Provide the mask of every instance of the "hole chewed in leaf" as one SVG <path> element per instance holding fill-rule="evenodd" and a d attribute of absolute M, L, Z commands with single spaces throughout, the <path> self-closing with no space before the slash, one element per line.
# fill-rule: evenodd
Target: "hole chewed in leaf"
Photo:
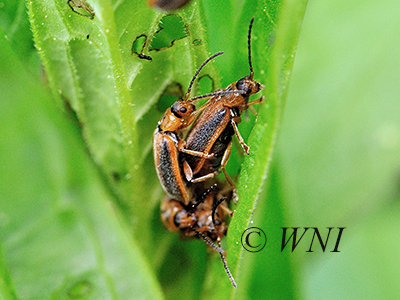
<path fill-rule="evenodd" d="M 150 45 L 150 51 L 158 51 L 163 50 L 167 48 L 172 47 L 175 41 L 184 38 L 188 35 L 188 31 L 181 17 L 174 15 L 167 15 L 161 19 L 159 24 L 160 28 L 155 34 L 153 39 Z"/>
<path fill-rule="evenodd" d="M 157 110 L 164 112 L 168 108 L 176 101 L 183 98 L 184 94 L 183 89 L 181 83 L 174 82 L 166 87 L 159 99 L 157 106 Z M 200 95 L 211 93 L 215 90 L 215 83 L 213 78 L 210 75 L 206 74 L 199 77 L 197 84 L 197 94 Z"/>
<path fill-rule="evenodd" d="M 198 46 L 202 44 L 202 41 L 200 39 L 196 39 L 192 41 L 193 46 Z"/>
<path fill-rule="evenodd" d="M 151 61 L 152 61 L 152 58 L 150 56 L 143 54 L 144 50 L 147 40 L 147 36 L 143 34 L 136 38 L 132 45 L 131 52 L 136 55 L 141 59 L 145 59 Z"/>
<path fill-rule="evenodd" d="M 167 86 L 163 93 L 160 97 L 158 102 L 157 109 L 160 111 L 165 111 L 169 106 L 170 108 L 171 104 L 178 100 L 183 98 L 183 92 L 182 85 L 176 82 L 174 82 Z"/>
<path fill-rule="evenodd" d="M 83 0 L 68 0 L 68 2 L 67 2 L 69 6 L 73 12 L 79 15 L 91 19 L 89 20 L 93 20 L 95 15 L 93 8 L 85 1 Z"/>
<path fill-rule="evenodd" d="M 199 77 L 197 85 L 198 93 L 200 95 L 211 93 L 214 91 L 215 91 L 215 84 L 214 79 L 208 74 L 206 74 Z"/>

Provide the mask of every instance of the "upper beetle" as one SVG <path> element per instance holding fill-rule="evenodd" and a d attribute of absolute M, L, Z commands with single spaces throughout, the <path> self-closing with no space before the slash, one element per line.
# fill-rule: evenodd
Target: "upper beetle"
<path fill-rule="evenodd" d="M 192 79 L 184 99 L 176 101 L 171 107 L 167 109 L 160 121 L 153 135 L 153 151 L 156 170 L 158 177 L 163 188 L 169 197 L 187 204 L 193 197 L 194 187 L 192 183 L 187 182 L 182 173 L 182 166 L 180 157 L 180 153 L 184 153 L 189 156 L 195 156 L 203 159 L 209 159 L 214 155 L 205 153 L 201 151 L 187 149 L 185 141 L 181 137 L 181 130 L 193 123 L 197 114 L 208 105 L 206 104 L 197 111 L 193 101 L 201 99 L 213 97 L 217 95 L 225 95 L 231 93 L 230 91 L 221 91 L 195 97 L 189 99 L 190 91 L 195 79 L 202 69 L 210 60 L 219 55 L 223 54 L 223 52 L 218 52 L 206 60 L 200 67 Z"/>
<path fill-rule="evenodd" d="M 232 146 L 232 135 L 236 134 L 241 145 L 246 153 L 249 154 L 249 148 L 246 144 L 241 136 L 237 126 L 241 121 L 241 113 L 252 105 L 264 101 L 264 96 L 256 100 L 249 102 L 250 96 L 258 92 L 265 87 L 254 79 L 254 73 L 251 58 L 251 32 L 254 18 L 250 21 L 248 36 L 248 55 L 250 70 L 250 74 L 231 84 L 220 92 L 231 92 L 229 93 L 212 97 L 205 105 L 206 106 L 203 111 L 199 116 L 189 132 L 186 139 L 186 149 L 212 155 L 214 156 L 208 159 L 198 156 L 186 156 L 183 165 L 188 181 L 195 183 L 215 176 L 222 170 L 231 186 L 235 188 L 235 184 L 226 172 L 225 167 L 230 155 Z M 197 175 L 197 178 L 193 179 L 193 175 Z"/>

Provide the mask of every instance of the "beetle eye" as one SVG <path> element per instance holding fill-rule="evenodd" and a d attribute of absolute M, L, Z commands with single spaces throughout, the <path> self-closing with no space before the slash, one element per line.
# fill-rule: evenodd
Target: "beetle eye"
<path fill-rule="evenodd" d="M 174 225 L 178 228 L 179 228 L 181 223 L 181 219 L 179 213 L 176 213 L 174 217 Z"/>
<path fill-rule="evenodd" d="M 186 107 L 182 107 L 178 110 L 182 113 L 186 113 L 187 112 L 187 108 Z"/>
<path fill-rule="evenodd" d="M 178 118 L 182 118 L 182 116 L 177 112 L 181 112 L 182 108 L 180 105 L 182 104 L 178 101 L 176 101 L 171 107 L 171 112 Z"/>
<path fill-rule="evenodd" d="M 244 86 L 244 78 L 240 79 L 238 82 L 237 80 L 236 87 L 238 90 L 242 90 Z"/>
<path fill-rule="evenodd" d="M 245 77 L 241 79 L 236 83 L 236 87 L 238 90 L 242 90 L 246 93 L 242 96 L 249 95 L 251 93 L 251 89 L 249 87 L 246 83 L 246 79 L 248 78 Z"/>

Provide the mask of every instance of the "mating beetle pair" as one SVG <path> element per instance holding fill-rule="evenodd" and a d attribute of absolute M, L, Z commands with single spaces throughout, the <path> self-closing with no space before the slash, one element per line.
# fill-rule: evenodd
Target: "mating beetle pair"
<path fill-rule="evenodd" d="M 167 228 L 174 231 L 180 230 L 184 235 L 191 236 L 196 235 L 220 253 L 226 271 L 232 283 L 236 288 L 236 284 L 227 266 L 223 250 L 211 241 L 219 242 L 226 233 L 225 216 L 231 213 L 224 204 L 220 204 L 227 198 L 221 191 L 217 193 L 213 187 L 207 188 L 207 183 L 222 170 L 236 199 L 235 184 L 226 172 L 225 167 L 230 155 L 232 146 L 232 135 L 236 134 L 241 145 L 246 153 L 249 154 L 249 148 L 245 143 L 236 125 L 241 121 L 240 116 L 242 112 L 252 105 L 263 101 L 264 97 L 249 102 L 249 97 L 265 87 L 253 79 L 254 75 L 251 59 L 251 33 L 254 17 L 250 23 L 248 37 L 250 75 L 243 78 L 225 88 L 206 95 L 199 96 L 189 99 L 190 92 L 195 79 L 202 69 L 209 61 L 224 52 L 216 53 L 204 62 L 197 71 L 189 85 L 185 98 L 176 102 L 166 111 L 154 133 L 153 143 L 156 171 L 162 185 L 168 197 L 162 202 L 162 219 Z M 193 104 L 197 99 L 211 98 L 204 105 L 197 110 Z M 190 125 L 194 123 L 184 141 L 181 136 L 181 131 Z"/>

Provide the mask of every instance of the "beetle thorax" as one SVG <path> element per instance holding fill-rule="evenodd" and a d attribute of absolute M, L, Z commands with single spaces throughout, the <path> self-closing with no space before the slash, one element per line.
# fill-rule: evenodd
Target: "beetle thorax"
<path fill-rule="evenodd" d="M 184 122 L 184 119 L 176 117 L 172 112 L 171 114 L 171 108 L 169 108 L 164 115 L 161 120 L 159 124 L 161 130 L 166 131 L 172 131 L 172 132 L 180 129 L 182 126 Z"/>

